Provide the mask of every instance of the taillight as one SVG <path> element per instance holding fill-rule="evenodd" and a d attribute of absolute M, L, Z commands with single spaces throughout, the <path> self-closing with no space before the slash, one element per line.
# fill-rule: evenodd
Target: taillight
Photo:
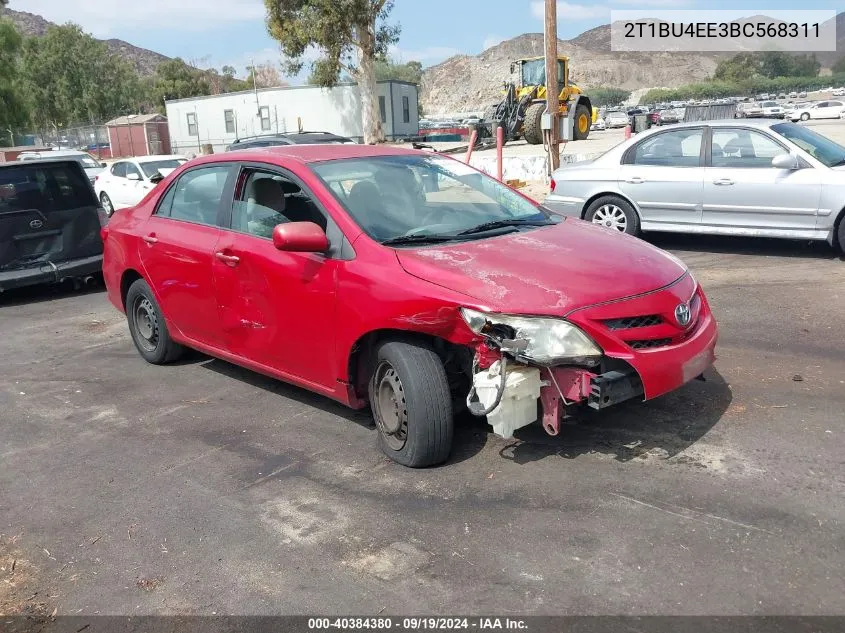
<path fill-rule="evenodd" d="M 553 192 L 555 191 L 556 185 L 556 181 L 552 178 L 550 182 L 550 191 Z"/>
<path fill-rule="evenodd" d="M 98 217 L 101 227 L 107 226 L 109 219 L 109 217 L 105 210 L 101 207 L 98 207 L 97 210 Z"/>

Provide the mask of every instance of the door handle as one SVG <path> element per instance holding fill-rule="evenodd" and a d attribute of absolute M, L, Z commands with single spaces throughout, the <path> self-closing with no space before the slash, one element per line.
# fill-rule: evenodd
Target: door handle
<path fill-rule="evenodd" d="M 713 184 L 721 186 L 726 186 L 735 184 L 733 180 L 729 178 L 721 178 L 713 181 Z"/>
<path fill-rule="evenodd" d="M 239 263 L 240 259 L 238 256 L 232 255 L 228 255 L 221 251 L 215 252 L 215 257 L 219 260 L 225 263 L 230 266 L 235 266 Z"/>
<path fill-rule="evenodd" d="M 627 177 L 626 182 L 632 184 L 640 184 L 646 181 L 645 180 L 645 179 L 641 177 L 637 176 L 633 176 L 633 177 L 628 178 Z"/>
<path fill-rule="evenodd" d="M 150 234 L 142 237 L 143 241 L 144 241 L 148 244 L 154 244 L 158 242 L 158 238 L 156 238 L 154 234 Z"/>

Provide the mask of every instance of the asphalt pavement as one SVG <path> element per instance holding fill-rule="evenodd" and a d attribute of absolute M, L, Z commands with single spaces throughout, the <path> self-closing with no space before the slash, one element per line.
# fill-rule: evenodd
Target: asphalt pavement
<path fill-rule="evenodd" d="M 38 289 L 0 295 L 0 613 L 141 614 L 845 614 L 845 285 L 845 262 L 825 244 L 661 235 L 652 241 L 684 258 L 706 290 L 722 329 L 715 370 L 671 395 L 586 417 L 551 439 L 538 426 L 518 431 L 518 440 L 502 440 L 478 421 L 462 421 L 451 460 L 441 467 L 413 471 L 388 461 L 376 448 L 376 433 L 367 414 L 196 353 L 167 368 L 145 364 L 131 345 L 123 318 L 100 291 L 77 293 Z"/>

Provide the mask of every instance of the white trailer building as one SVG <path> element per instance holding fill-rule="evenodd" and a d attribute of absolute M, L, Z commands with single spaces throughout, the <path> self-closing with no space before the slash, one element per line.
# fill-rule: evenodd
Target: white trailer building
<path fill-rule="evenodd" d="M 211 145 L 215 153 L 225 150 L 226 146 L 239 138 L 296 132 L 300 130 L 329 132 L 361 141 L 363 137 L 360 94 L 357 84 L 342 84 L 329 89 L 312 86 L 280 87 L 165 101 L 172 153 L 189 155 L 198 154 L 204 145 Z M 394 80 L 377 82 L 380 117 L 386 137 L 390 140 L 417 134 L 419 129 L 418 102 L 418 90 L 415 84 Z"/>

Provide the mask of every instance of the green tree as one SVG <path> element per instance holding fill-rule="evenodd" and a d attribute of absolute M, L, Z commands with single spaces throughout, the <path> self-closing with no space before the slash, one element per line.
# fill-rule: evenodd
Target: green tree
<path fill-rule="evenodd" d="M 790 72 L 788 76 L 795 77 L 815 77 L 819 75 L 821 65 L 818 61 L 815 54 L 806 54 L 802 55 L 792 55 Z"/>
<path fill-rule="evenodd" d="M 399 63 L 389 59 L 376 60 L 375 67 L 376 81 L 391 80 L 405 81 L 419 85 L 422 80 L 422 64 L 418 61 L 411 61 L 404 63 Z"/>
<path fill-rule="evenodd" d="M 714 78 L 718 80 L 733 81 L 739 81 L 749 79 L 760 72 L 760 60 L 754 53 L 741 53 L 734 56 L 729 59 L 720 61 L 714 73 Z"/>
<path fill-rule="evenodd" d="M 212 94 L 212 87 L 207 73 L 188 65 L 180 57 L 160 63 L 156 68 L 155 75 L 148 81 L 147 88 L 150 99 L 158 111 L 162 112 L 164 108 L 164 101 Z"/>
<path fill-rule="evenodd" d="M 261 88 L 284 86 L 290 85 L 287 82 L 283 81 L 278 69 L 273 64 L 267 63 L 263 63 L 250 67 L 245 83 L 249 89 L 254 87 Z"/>
<path fill-rule="evenodd" d="M 34 122 L 40 125 L 57 126 L 106 119 L 132 110 L 136 107 L 140 93 L 137 75 L 128 63 L 108 51 L 106 45 L 86 34 L 76 25 L 68 24 L 61 26 L 50 26 L 43 37 L 31 37 L 24 40 L 21 56 L 21 80 L 31 104 Z"/>
<path fill-rule="evenodd" d="M 20 35 L 11 23 L 5 20 L 0 20 L 0 144 L 16 145 L 13 132 L 15 127 L 23 126 L 28 120 L 29 116 L 27 105 L 20 82 L 19 61 L 22 39 Z"/>
<path fill-rule="evenodd" d="M 833 64 L 831 69 L 834 74 L 845 73 L 845 56 L 843 56 Z"/>
<path fill-rule="evenodd" d="M 630 95 L 630 91 L 618 88 L 608 87 L 593 88 L 587 91 L 592 103 L 596 106 L 615 106 L 625 101 Z"/>
<path fill-rule="evenodd" d="M 385 58 L 389 45 L 398 41 L 400 27 L 386 22 L 393 5 L 393 0 L 264 0 L 268 14 L 267 23 L 269 34 L 280 42 L 282 51 L 287 59 L 286 70 L 289 75 L 297 75 L 304 65 L 303 58 L 307 51 L 316 49 L 320 56 L 312 64 L 312 77 L 317 84 L 328 87 L 336 84 L 344 71 L 358 83 L 362 102 L 362 121 L 365 143 L 376 143 L 384 140 L 377 100 L 375 67 L 377 59 Z"/>

